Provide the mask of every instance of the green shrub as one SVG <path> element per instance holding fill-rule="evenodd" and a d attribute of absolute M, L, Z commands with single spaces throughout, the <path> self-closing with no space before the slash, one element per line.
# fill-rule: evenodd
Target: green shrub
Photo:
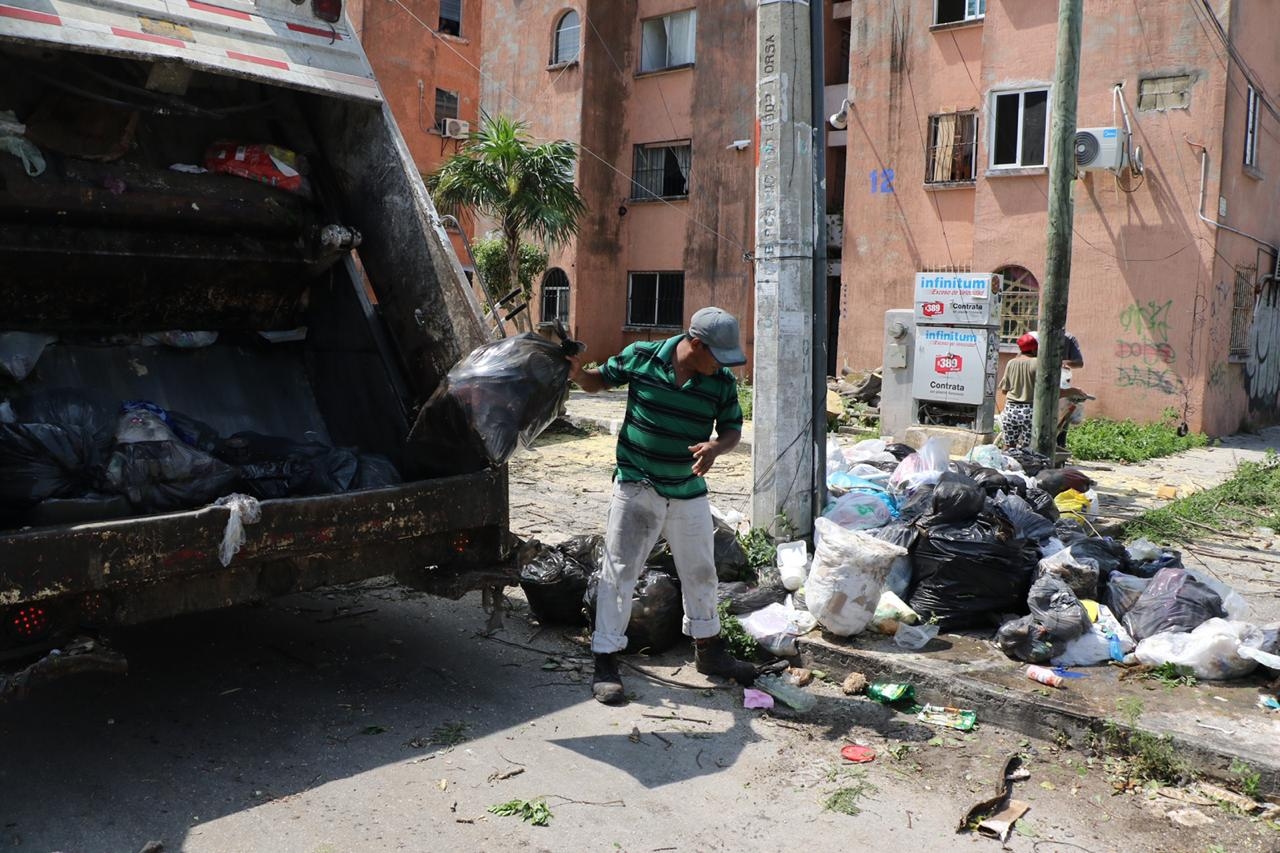
<path fill-rule="evenodd" d="M 1091 419 L 1071 428 L 1067 435 L 1068 449 L 1074 457 L 1083 460 L 1108 460 L 1134 463 L 1166 456 L 1193 448 L 1205 446 L 1209 438 L 1201 433 L 1188 433 L 1180 436 L 1176 410 L 1166 409 L 1159 423 L 1140 424 L 1130 420 Z"/>

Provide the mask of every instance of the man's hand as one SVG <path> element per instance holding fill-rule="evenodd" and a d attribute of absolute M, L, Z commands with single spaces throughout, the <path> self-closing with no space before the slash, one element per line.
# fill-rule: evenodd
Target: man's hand
<path fill-rule="evenodd" d="M 607 388 L 607 383 L 599 370 L 589 370 L 584 368 L 581 355 L 565 356 L 572 365 L 568 378 L 575 383 L 584 391 L 588 393 L 596 393 Z"/>
<path fill-rule="evenodd" d="M 723 451 L 714 440 L 693 445 L 688 448 L 695 458 L 692 467 L 693 473 L 698 476 L 704 476 L 712 467 L 716 459 Z"/>

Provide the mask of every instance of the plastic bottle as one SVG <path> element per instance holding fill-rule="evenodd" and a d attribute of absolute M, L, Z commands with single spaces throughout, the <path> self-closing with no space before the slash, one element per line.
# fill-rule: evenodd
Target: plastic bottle
<path fill-rule="evenodd" d="M 804 713 L 813 709 L 817 702 L 816 697 L 800 688 L 787 683 L 777 675 L 762 675 L 755 680 L 755 687 L 771 695 L 798 712 Z"/>
<path fill-rule="evenodd" d="M 1046 667 L 1031 665 L 1026 669 L 1026 676 L 1030 679 L 1049 686 L 1057 688 L 1062 687 L 1064 680 L 1060 675 L 1056 674 L 1053 670 Z"/>

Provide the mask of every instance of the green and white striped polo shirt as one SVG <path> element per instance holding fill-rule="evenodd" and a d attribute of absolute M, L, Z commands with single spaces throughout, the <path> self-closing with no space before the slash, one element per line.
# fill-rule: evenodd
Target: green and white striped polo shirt
<path fill-rule="evenodd" d="M 676 387 L 674 359 L 677 345 L 686 335 L 678 335 L 665 341 L 635 342 L 610 359 L 599 369 L 609 386 L 629 385 L 626 415 L 618 437 L 616 478 L 623 482 L 650 482 L 659 494 L 670 499 L 691 499 L 707 494 L 705 479 L 692 473 L 693 457 L 688 448 L 710 439 L 713 425 L 718 433 L 742 430 L 743 415 L 738 402 L 735 376 L 723 366 L 711 376 L 697 374 L 682 386 Z"/>

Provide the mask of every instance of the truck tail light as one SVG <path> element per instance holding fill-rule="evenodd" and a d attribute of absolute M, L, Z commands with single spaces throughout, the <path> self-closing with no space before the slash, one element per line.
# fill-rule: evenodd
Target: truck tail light
<path fill-rule="evenodd" d="M 336 23 L 340 20 L 342 12 L 342 4 L 341 0 L 312 0 L 312 10 L 314 15 L 325 22 L 332 23 Z"/>
<path fill-rule="evenodd" d="M 51 627 L 51 620 L 48 612 L 44 607 L 37 605 L 30 605 L 10 612 L 8 620 L 10 629 L 16 637 L 25 640 L 35 640 L 48 633 Z"/>

